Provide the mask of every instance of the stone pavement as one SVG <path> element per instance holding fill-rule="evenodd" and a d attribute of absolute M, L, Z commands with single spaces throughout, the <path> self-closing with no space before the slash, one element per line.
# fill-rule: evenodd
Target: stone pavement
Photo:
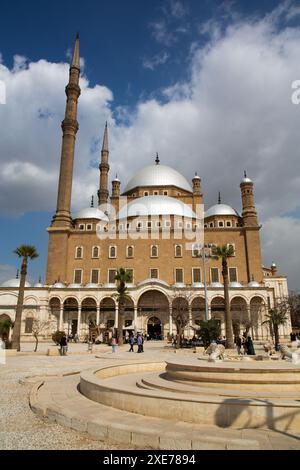
<path fill-rule="evenodd" d="M 101 345 L 91 354 L 87 352 L 87 344 L 72 344 L 69 355 L 65 357 L 48 357 L 44 354 L 48 345 L 43 345 L 43 350 L 37 355 L 28 352 L 7 359 L 7 364 L 0 367 L 0 376 L 1 420 L 4 424 L 0 433 L 0 449 L 126 449 L 145 448 L 152 442 L 151 448 L 177 449 L 175 448 L 215 449 L 300 449 L 300 434 L 295 434 L 265 430 L 246 429 L 236 430 L 213 427 L 199 426 L 199 440 L 189 439 L 188 432 L 193 424 L 170 422 L 163 423 L 156 419 L 142 417 L 110 408 L 91 401 L 79 394 L 75 385 L 79 382 L 79 372 L 100 366 L 127 362 L 164 361 L 174 352 L 164 352 L 162 343 L 156 342 L 145 343 L 145 354 L 130 354 L 126 345 L 113 354 L 110 348 Z M 51 410 L 47 420 L 37 417 L 29 407 L 29 392 L 36 411 L 43 415 L 43 400 Z M 39 397 L 37 384 L 42 382 L 46 379 L 43 395 Z M 83 416 L 75 415 L 81 410 L 90 410 Z M 132 417 L 137 433 L 132 431 Z M 182 440 L 181 431 L 186 433 L 187 438 Z M 26 349 L 30 351 L 30 345 L 26 345 Z M 58 380 L 54 376 L 65 377 Z"/>

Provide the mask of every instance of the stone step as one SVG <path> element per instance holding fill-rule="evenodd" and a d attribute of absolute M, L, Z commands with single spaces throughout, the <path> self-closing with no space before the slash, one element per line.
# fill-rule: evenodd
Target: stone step
<path fill-rule="evenodd" d="M 187 450 L 212 449 L 219 450 L 232 449 L 245 450 L 262 448 L 258 440 L 254 439 L 243 438 L 242 430 L 223 429 L 186 423 L 158 418 L 147 417 L 128 412 L 115 409 L 92 401 L 86 398 L 78 392 L 79 377 L 63 377 L 57 380 L 43 381 L 35 384 L 30 395 L 30 405 L 33 411 L 42 417 L 87 434 L 94 439 L 106 440 L 120 444 L 132 445 L 132 447 L 171 450 L 181 449 Z"/>

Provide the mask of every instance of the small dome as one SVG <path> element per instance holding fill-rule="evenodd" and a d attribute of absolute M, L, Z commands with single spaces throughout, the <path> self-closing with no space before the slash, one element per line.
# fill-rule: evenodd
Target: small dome
<path fill-rule="evenodd" d="M 77 288 L 81 288 L 81 285 L 76 283 L 71 283 L 73 284 L 70 284 L 69 283 L 68 288 L 73 288 L 73 289 Z"/>
<path fill-rule="evenodd" d="M 83 209 L 81 210 L 75 215 L 74 220 L 81 219 L 90 219 L 103 220 L 108 221 L 108 217 L 104 214 L 105 213 L 97 208 L 90 207 L 90 208 Z"/>
<path fill-rule="evenodd" d="M 231 288 L 240 288 L 243 286 L 238 282 L 231 282 L 229 286 Z"/>
<path fill-rule="evenodd" d="M 187 286 L 183 283 L 177 283 L 172 286 L 175 288 L 184 288 Z"/>
<path fill-rule="evenodd" d="M 102 287 L 107 288 L 114 289 L 116 288 L 116 284 L 112 283 L 107 283 Z"/>
<path fill-rule="evenodd" d="M 253 288 L 259 288 L 260 286 L 260 284 L 256 281 L 251 281 L 248 285 L 248 287 Z"/>
<path fill-rule="evenodd" d="M 137 199 L 122 207 L 117 218 L 121 219 L 129 217 L 144 216 L 174 215 L 183 217 L 192 218 L 197 218 L 196 214 L 192 210 L 188 205 L 177 199 L 167 196 L 162 196 L 155 195 L 151 196 L 145 196 Z"/>
<path fill-rule="evenodd" d="M 193 179 L 194 180 L 201 180 L 200 176 L 196 174 Z"/>
<path fill-rule="evenodd" d="M 93 283 L 89 283 L 85 285 L 85 288 L 97 288 L 100 286 L 97 284 Z"/>
<path fill-rule="evenodd" d="M 15 278 L 7 281 L 2 284 L 1 287 L 12 288 L 19 288 L 20 284 L 20 279 Z M 25 285 L 26 286 L 24 287 L 29 288 L 31 287 L 30 282 L 29 284 L 26 280 Z"/>
<path fill-rule="evenodd" d="M 67 287 L 63 284 L 64 283 L 58 282 L 56 283 L 50 287 L 54 288 L 63 288 Z"/>
<path fill-rule="evenodd" d="M 34 288 L 42 288 L 45 286 L 43 284 L 39 283 L 38 283 L 34 285 Z"/>
<path fill-rule="evenodd" d="M 240 217 L 238 212 L 235 209 L 228 205 L 224 204 L 216 204 L 207 210 L 204 215 L 204 218 L 206 218 L 214 216 L 231 216 Z"/>
<path fill-rule="evenodd" d="M 223 288 L 223 284 L 222 284 L 218 282 L 213 282 L 215 283 L 211 283 L 210 287 L 215 288 Z"/>
<path fill-rule="evenodd" d="M 251 178 L 245 177 L 241 180 L 241 184 L 252 183 L 254 182 L 250 179 Z"/>
<path fill-rule="evenodd" d="M 174 186 L 189 192 L 192 192 L 192 188 L 184 176 L 174 169 L 168 166 L 158 164 L 145 167 L 135 174 L 131 180 L 128 183 L 125 189 L 124 194 L 132 190 L 137 187 L 162 186 Z"/>
<path fill-rule="evenodd" d="M 193 283 L 192 286 L 194 288 L 204 288 L 204 284 L 200 282 L 196 282 L 198 283 Z"/>

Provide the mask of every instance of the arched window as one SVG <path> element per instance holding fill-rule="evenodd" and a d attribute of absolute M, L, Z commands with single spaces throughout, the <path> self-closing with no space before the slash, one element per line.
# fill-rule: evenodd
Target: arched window
<path fill-rule="evenodd" d="M 109 251 L 109 257 L 112 258 L 116 258 L 116 247 L 114 246 L 110 246 Z"/>
<path fill-rule="evenodd" d="M 75 258 L 78 259 L 82 259 L 83 257 L 83 248 L 81 247 L 76 247 L 75 254 Z"/>
<path fill-rule="evenodd" d="M 127 258 L 133 258 L 134 254 L 134 247 L 132 246 L 128 246 L 127 249 Z"/>
<path fill-rule="evenodd" d="M 96 247 L 93 247 L 92 252 L 92 258 L 94 258 L 98 259 L 99 257 L 99 255 L 100 251 L 98 246 L 94 246 Z"/>
<path fill-rule="evenodd" d="M 180 245 L 176 245 L 175 248 L 175 257 L 182 257 L 182 246 Z"/>
<path fill-rule="evenodd" d="M 152 247 L 151 245 L 151 257 L 153 258 L 157 258 L 158 256 L 158 247 L 157 245 L 153 245 Z"/>

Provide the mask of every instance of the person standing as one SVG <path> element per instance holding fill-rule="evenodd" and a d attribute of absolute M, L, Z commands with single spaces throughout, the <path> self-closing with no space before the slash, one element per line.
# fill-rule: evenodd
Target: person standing
<path fill-rule="evenodd" d="M 67 351 L 68 347 L 66 334 L 64 334 L 61 339 L 60 342 L 61 351 L 61 355 L 63 356 L 67 355 Z"/>
<path fill-rule="evenodd" d="M 129 353 L 130 352 L 134 352 L 134 350 L 135 338 L 133 334 L 132 334 L 129 339 L 130 347 Z"/>
<path fill-rule="evenodd" d="M 143 343 L 143 339 L 141 335 L 142 334 L 138 334 L 137 342 L 138 344 L 138 351 L 136 352 L 140 353 L 143 352 L 142 347 Z"/>
<path fill-rule="evenodd" d="M 116 348 L 117 342 L 115 337 L 112 337 L 111 343 L 112 349 L 112 353 L 115 353 L 116 352 Z"/>
<path fill-rule="evenodd" d="M 241 353 L 242 341 L 239 335 L 235 337 L 235 342 L 238 355 L 242 354 Z"/>
<path fill-rule="evenodd" d="M 248 336 L 246 342 L 247 355 L 255 355 L 255 352 L 253 342 L 251 336 Z"/>

